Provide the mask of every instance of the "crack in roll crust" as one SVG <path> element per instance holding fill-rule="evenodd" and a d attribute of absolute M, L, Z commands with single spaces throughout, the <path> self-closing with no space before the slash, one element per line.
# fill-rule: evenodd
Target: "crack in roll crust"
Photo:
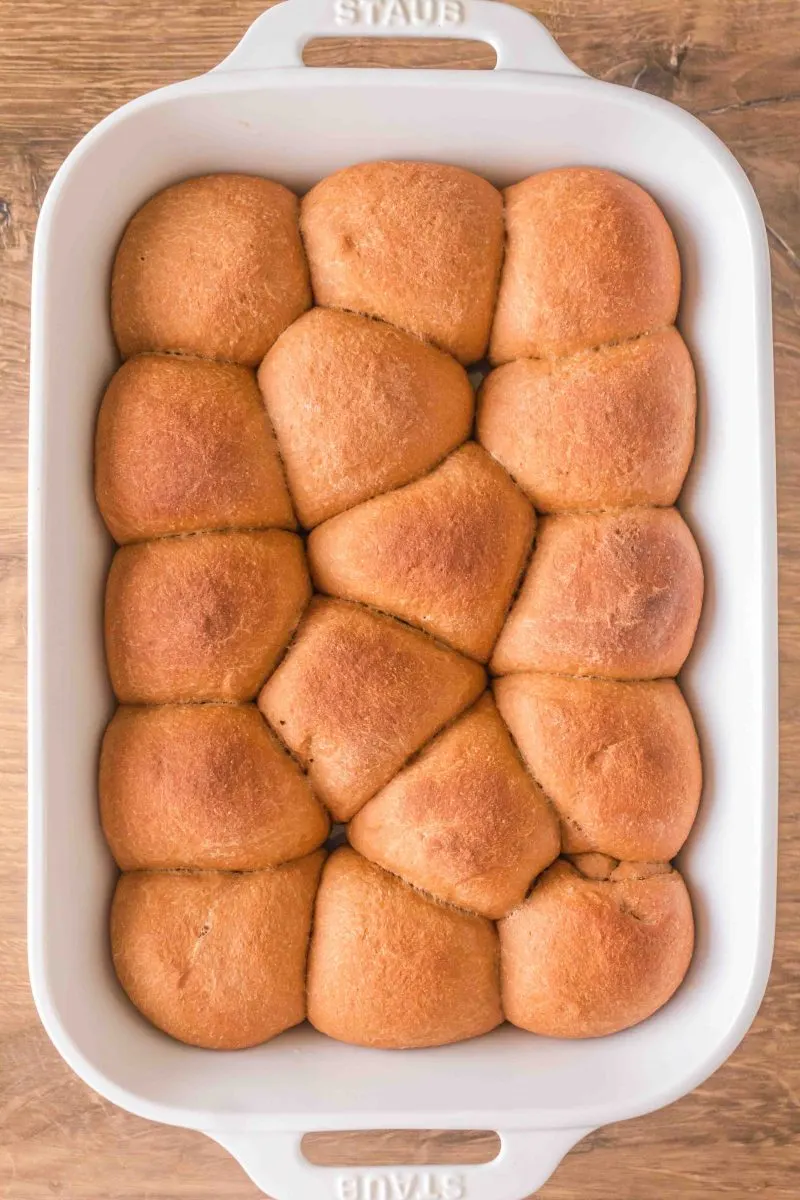
<path fill-rule="evenodd" d="M 496 920 L 523 900 L 532 880 L 558 856 L 560 844 L 558 823 L 542 792 L 520 762 L 491 697 L 486 693 L 476 705 L 435 738 L 420 755 L 359 811 L 348 827 L 348 840 L 360 853 L 432 895 Z"/>
<path fill-rule="evenodd" d="M 406 1049 L 447 1044 L 487 1033 L 503 1021 L 499 995 L 497 934 L 493 924 L 484 918 L 449 907 L 418 892 L 345 846 L 331 854 L 319 885 L 308 964 L 308 1013 L 310 1022 L 324 1034 L 353 1044 L 390 1049 Z"/>
<path fill-rule="evenodd" d="M 147 869 L 256 870 L 305 856 L 326 841 L 330 822 L 300 768 L 279 744 L 254 705 L 171 705 L 149 708 L 120 706 L 107 728 L 101 749 L 99 779 L 101 824 L 119 868 L 129 871 Z"/>
<path fill-rule="evenodd" d="M 253 373 L 242 366 L 169 355 L 144 355 L 129 360 L 114 374 L 102 401 L 97 426 L 95 456 L 95 485 L 97 504 L 113 537 L 120 543 L 220 528 L 295 528 L 295 520 L 275 442 Z"/>

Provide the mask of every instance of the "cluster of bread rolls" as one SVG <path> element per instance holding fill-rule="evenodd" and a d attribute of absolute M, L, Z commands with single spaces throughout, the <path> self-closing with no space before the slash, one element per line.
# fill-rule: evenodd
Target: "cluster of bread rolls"
<path fill-rule="evenodd" d="M 692 645 L 702 602 L 702 565 L 692 535 L 674 506 L 694 449 L 695 387 L 691 358 L 675 326 L 681 278 L 675 241 L 656 203 L 635 184 L 603 169 L 548 170 L 502 192 L 467 170 L 434 164 L 377 162 L 350 167 L 320 182 L 300 201 L 282 185 L 252 176 L 214 175 L 170 186 L 145 204 L 125 229 L 112 272 L 111 320 L 123 362 L 107 388 L 97 421 L 95 483 L 98 506 L 119 547 L 109 570 L 105 610 L 106 661 L 119 706 L 102 741 L 99 781 L 102 827 L 121 872 L 111 909 L 112 956 L 119 980 L 136 1007 L 159 1028 L 192 1045 L 231 1049 L 257 1044 L 306 1019 L 330 1037 L 376 1048 L 442 1045 L 487 1032 L 505 1020 L 544 1036 L 587 1037 L 615 1032 L 651 1015 L 680 985 L 693 951 L 693 919 L 687 889 L 671 862 L 689 833 L 699 802 L 702 766 L 693 722 L 675 679 Z M 324 858 L 331 822 L 347 822 L 347 843 Z M 488 355 L 491 366 L 476 397 L 465 369 Z"/>

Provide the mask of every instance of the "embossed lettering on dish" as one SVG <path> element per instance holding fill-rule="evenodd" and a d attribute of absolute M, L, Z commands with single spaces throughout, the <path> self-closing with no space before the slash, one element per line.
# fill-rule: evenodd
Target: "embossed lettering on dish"
<path fill-rule="evenodd" d="M 357 1176 L 337 1175 L 335 1183 L 335 1200 L 466 1200 L 467 1194 L 464 1176 L 456 1174 L 429 1172 L 416 1173 L 393 1172 L 384 1174 L 371 1173 Z"/>
<path fill-rule="evenodd" d="M 465 16 L 465 8 L 463 0 L 334 0 L 334 22 L 338 25 L 365 25 L 412 29 L 426 27 L 441 27 L 463 23 Z"/>

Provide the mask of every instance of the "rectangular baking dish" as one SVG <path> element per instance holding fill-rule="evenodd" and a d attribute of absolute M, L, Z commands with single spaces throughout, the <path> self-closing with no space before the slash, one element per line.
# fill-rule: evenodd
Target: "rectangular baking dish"
<path fill-rule="evenodd" d="M 567 60 L 537 21 L 518 9 L 478 0 L 291 0 L 263 14 L 230 57 L 208 75 L 145 96 L 113 114 L 87 135 L 62 166 L 44 202 L 34 250 L 30 436 L 30 855 L 29 918 L 31 979 L 40 1017 L 58 1050 L 82 1078 L 102 1095 L 141 1116 L 206 1132 L 234 1153 L 259 1187 L 278 1200 L 456 1200 L 519 1200 L 542 1184 L 568 1148 L 591 1129 L 666 1105 L 704 1081 L 734 1049 L 757 1012 L 771 961 L 775 903 L 777 763 L 776 529 L 769 263 L 763 220 L 752 188 L 728 150 L 696 119 L 660 99 L 586 77 Z M 117 361 L 108 321 L 108 284 L 114 250 L 128 217 L 149 195 L 178 179 L 211 171 L 244 171 L 274 177 L 300 192 L 339 166 L 375 158 L 427 159 L 465 165 L 502 186 L 555 164 L 607 166 L 634 178 L 657 198 L 676 233 L 685 273 L 680 325 L 696 362 L 699 385 L 698 453 L 680 504 L 703 553 L 708 589 L 698 641 L 682 679 L 701 734 L 706 780 L 700 817 L 680 861 L 692 891 L 698 930 L 697 952 L 686 983 L 665 1008 L 641 1026 L 606 1039 L 578 1043 L 537 1038 L 509 1027 L 455 1047 L 390 1054 L 337 1044 L 303 1026 L 255 1050 L 215 1054 L 178 1044 L 154 1030 L 131 1007 L 115 981 L 107 945 L 106 914 L 116 873 L 97 824 L 95 779 L 99 741 L 113 706 L 104 664 L 101 617 L 105 574 L 112 550 L 92 496 L 92 439 L 98 398 Z M 432 1171 L 317 1168 L 304 1161 L 298 1143 L 306 1130 L 376 1128 L 496 1128 L 503 1144 L 492 1164 Z M 492 43 L 499 59 L 495 72 L 306 69 L 299 56 L 308 37 L 351 33 L 467 37 Z"/>

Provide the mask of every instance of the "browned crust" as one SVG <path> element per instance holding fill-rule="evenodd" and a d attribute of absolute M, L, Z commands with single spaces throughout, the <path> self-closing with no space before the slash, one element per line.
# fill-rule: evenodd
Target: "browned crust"
<path fill-rule="evenodd" d="M 347 168 L 321 181 L 302 199 L 301 222 L 316 304 L 373 315 L 434 343 L 464 363 L 476 362 L 485 354 L 495 299 L 503 245 L 502 199 L 499 192 L 485 180 L 459 167 L 415 162 L 371 162 Z"/>
<path fill-rule="evenodd" d="M 143 355 L 126 362 L 114 375 L 105 393 L 98 417 L 95 447 L 95 489 L 98 506 L 114 539 L 121 543 L 196 531 L 229 528 L 295 527 L 295 521 L 275 442 L 252 371 L 240 366 L 169 355 Z"/>
<path fill-rule="evenodd" d="M 617 871 L 608 879 L 590 879 L 561 859 L 541 876 L 528 900 L 499 924 L 504 1015 L 515 1025 L 540 1035 L 569 1038 L 597 1037 L 613 1033 L 643 1021 L 668 1001 L 683 980 L 693 954 L 694 928 L 690 898 L 680 874 L 668 869 Z"/>
<path fill-rule="evenodd" d="M 433 895 L 496 920 L 522 901 L 533 879 L 558 856 L 560 845 L 559 824 L 541 791 L 520 762 L 491 697 L 487 694 L 432 742 L 419 757 L 361 809 L 348 827 L 348 840 L 360 853 Z"/>
<path fill-rule="evenodd" d="M 258 1044 L 301 1022 L 305 1016 L 305 969 L 313 903 L 324 852 L 318 852 L 272 870 L 242 874 L 137 872 L 120 876 L 112 904 L 110 924 L 113 963 L 120 982 L 130 999 L 149 1021 L 182 1043 L 214 1049 L 237 1049 Z"/>
<path fill-rule="evenodd" d="M 185 706 L 120 707 L 105 732 L 100 758 L 99 785 L 101 824 L 115 859 L 122 870 L 191 868 L 195 869 L 256 870 L 304 856 L 324 843 L 330 823 L 296 762 L 283 750 L 254 706 L 189 705 Z"/>
<path fill-rule="evenodd" d="M 394 620 L 342 601 L 314 598 L 286 658 L 262 690 L 258 703 L 264 715 L 303 765 L 314 788 L 337 820 L 348 820 L 366 800 L 391 779 L 405 761 L 451 719 L 471 704 L 483 690 L 486 675 L 481 667 Z"/>
<path fill-rule="evenodd" d="M 324 592 L 375 605 L 425 629 L 451 646 L 482 661 L 489 656 L 530 549 L 536 522 L 532 507 L 506 473 L 481 447 L 471 442 L 461 447 L 425 478 L 367 502 L 315 528 L 308 540 L 309 562 L 316 587 Z"/>
<path fill-rule="evenodd" d="M 308 970 L 308 1018 L 318 1030 L 343 1042 L 388 1049 L 403 1049 L 447 1044 L 487 1033 L 502 1021 L 497 976 L 497 935 L 491 923 L 482 917 L 460 911 L 427 898 L 344 846 L 329 858 L 317 896 Z"/>
<path fill-rule="evenodd" d="M 301 539 L 292 533 L 272 530 L 263 532 L 212 533 L 125 546 L 116 552 L 107 580 L 105 615 L 106 652 L 112 687 L 122 703 L 162 703 L 209 700 L 252 700 L 288 641 L 309 598 L 310 588 Z"/>
<path fill-rule="evenodd" d="M 540 511 L 613 508 L 634 505 L 671 505 L 677 499 L 694 451 L 696 395 L 694 371 L 689 353 L 677 329 L 669 328 L 634 340 L 553 360 L 522 359 L 498 368 L 485 379 L 478 402 L 477 439 L 504 466 Z"/>
<path fill-rule="evenodd" d="M 544 171 L 504 190 L 506 249 L 490 344 L 490 357 L 495 364 L 522 357 L 553 357 L 631 337 L 674 323 L 680 295 L 680 263 L 672 231 L 654 200 L 635 183 L 611 171 L 578 167 Z"/>
<path fill-rule="evenodd" d="M 304 315 L 279 338 L 259 369 L 259 383 L 277 437 L 300 520 L 308 528 L 360 502 L 409 482 L 435 465 L 469 436 L 473 411 L 473 391 L 464 370 L 451 357 L 388 324 L 349 313 L 317 308 Z"/>
<path fill-rule="evenodd" d="M 100 820 L 123 869 L 110 912 L 114 968 L 134 1004 L 158 1027 L 193 1046 L 252 1046 L 303 1020 L 312 909 L 330 823 L 312 786 L 353 840 L 329 860 L 318 894 L 308 973 L 309 1017 L 318 1029 L 347 1043 L 390 1048 L 442 1045 L 490 1031 L 506 1016 L 520 1027 L 558 1037 L 602 1036 L 645 1019 L 675 992 L 693 954 L 693 915 L 684 883 L 667 862 L 688 835 L 701 789 L 701 763 L 692 719 L 673 681 L 623 682 L 676 674 L 690 650 L 703 598 L 702 563 L 685 523 L 672 505 L 692 457 L 696 398 L 691 358 L 674 327 L 681 279 L 675 241 L 656 203 L 639 187 L 613 172 L 576 168 L 541 173 L 505 191 L 507 254 L 501 280 L 503 201 L 490 183 L 460 168 L 422 163 L 365 163 L 324 179 L 303 201 L 301 216 L 318 308 L 299 319 L 312 301 L 294 194 L 256 176 L 216 175 L 185 181 L 152 197 L 126 228 L 112 272 L 112 325 L 125 362 L 110 383 L 98 417 L 95 483 L 99 509 L 120 544 L 108 577 L 105 626 L 109 673 L 122 706 L 107 729 L 100 758 Z M 499 367 L 482 385 L 475 442 L 468 441 L 474 398 L 462 366 L 483 356 L 494 316 L 490 354 Z M 278 446 L 304 527 L 316 586 L 338 598 L 310 598 L 310 582 L 294 517 Z M 520 594 L 503 624 L 532 545 L 536 519 L 531 502 L 547 513 Z M 481 695 L 491 648 L 496 697 Z M 259 374 L 267 416 L 251 369 L 267 352 Z"/>
<path fill-rule="evenodd" d="M 307 265 L 299 234 L 297 197 L 283 186 L 267 179 L 238 174 L 217 174 L 186 180 L 154 195 L 133 217 L 124 232 L 114 263 L 111 288 L 111 311 L 114 334 L 123 358 L 146 351 L 171 351 L 256 365 L 282 331 L 311 305 Z"/>
<path fill-rule="evenodd" d="M 518 597 L 501 634 L 492 659 L 492 670 L 498 674 L 527 670 L 624 679 L 645 679 L 676 676 L 690 652 L 700 614 L 703 592 L 703 567 L 692 534 L 676 509 L 634 508 L 615 513 L 551 515 L 540 519 L 533 558 Z"/>
<path fill-rule="evenodd" d="M 632 683 L 568 678 L 543 674 L 518 674 L 495 680 L 494 690 L 498 708 L 531 772 L 561 816 L 563 846 L 566 853 L 597 851 L 619 859 L 667 861 L 675 856 L 688 836 L 697 811 L 703 779 L 700 752 L 692 717 L 677 685 L 671 680 Z"/>

